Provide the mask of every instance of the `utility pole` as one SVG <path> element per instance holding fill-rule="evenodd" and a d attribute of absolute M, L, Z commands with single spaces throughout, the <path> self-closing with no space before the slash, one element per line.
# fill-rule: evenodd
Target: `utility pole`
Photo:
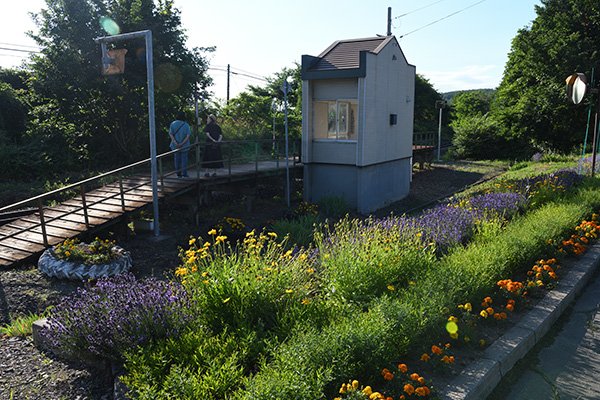
<path fill-rule="evenodd" d="M 392 12 L 392 8 L 390 7 L 388 7 L 387 26 L 387 36 L 391 36 L 392 34 L 391 30 L 391 26 L 392 16 L 391 18 Z"/>
<path fill-rule="evenodd" d="M 228 64 L 227 67 L 227 91 L 226 100 L 227 104 L 229 103 L 230 95 L 230 64 Z"/>

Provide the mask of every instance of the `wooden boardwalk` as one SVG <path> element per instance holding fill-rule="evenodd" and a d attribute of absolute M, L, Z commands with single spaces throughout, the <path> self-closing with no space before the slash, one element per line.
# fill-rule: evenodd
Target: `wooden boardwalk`
<path fill-rule="evenodd" d="M 21 217 L 0 227 L 0 267 L 5 267 L 31 259 L 44 251 L 46 247 L 57 244 L 68 238 L 76 237 L 82 233 L 101 229 L 119 220 L 126 215 L 152 203 L 152 187 L 149 175 L 135 175 L 122 179 L 121 184 L 117 182 L 105 185 L 52 206 L 45 206 L 36 212 Z M 262 161 L 258 162 L 232 166 L 217 171 L 218 176 L 206 178 L 200 171 L 189 171 L 190 178 L 178 178 L 173 175 L 160 178 L 158 183 L 159 191 L 159 199 L 176 196 L 192 189 L 199 185 L 207 187 L 252 179 L 258 176 L 280 173 L 285 170 L 285 162 Z M 290 168 L 297 167 L 290 160 Z"/>

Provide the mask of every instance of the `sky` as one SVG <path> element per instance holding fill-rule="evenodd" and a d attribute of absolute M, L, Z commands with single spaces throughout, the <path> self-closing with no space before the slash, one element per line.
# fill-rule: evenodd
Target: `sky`
<path fill-rule="evenodd" d="M 336 40 L 371 37 L 387 32 L 387 8 L 392 7 L 392 32 L 397 38 L 408 62 L 416 67 L 417 72 L 429 80 L 439 92 L 497 87 L 500 82 L 512 41 L 519 29 L 528 27 L 536 16 L 534 6 L 540 4 L 540 0 L 415 0 L 411 1 L 373 0 L 293 0 L 224 0 L 220 1 L 174 0 L 175 5 L 181 12 L 182 26 L 188 37 L 187 44 L 188 48 L 216 46 L 216 51 L 208 56 L 214 85 L 209 89 L 217 98 L 224 99 L 226 95 L 226 70 L 228 63 L 235 74 L 230 75 L 230 97 L 234 96 L 245 89 L 248 84 L 261 85 L 264 81 L 246 76 L 267 77 L 300 61 L 303 54 L 317 56 Z M 26 50 L 36 45 L 24 32 L 37 29 L 27 13 L 39 11 L 46 3 L 42 0 L 28 0 L 12 1 L 2 0 L 0 19 L 0 67 L 17 67 L 27 53 L 3 49 L 8 48 Z"/>

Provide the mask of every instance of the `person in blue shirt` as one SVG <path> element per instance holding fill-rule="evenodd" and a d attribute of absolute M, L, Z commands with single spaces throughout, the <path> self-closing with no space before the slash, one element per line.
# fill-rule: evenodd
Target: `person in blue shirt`
<path fill-rule="evenodd" d="M 174 157 L 175 169 L 178 177 L 188 177 L 187 171 L 188 157 L 190 146 L 190 142 L 191 130 L 189 125 L 185 120 L 185 113 L 181 110 L 177 115 L 176 120 L 171 123 L 169 129 L 169 135 L 171 140 L 170 147 L 171 150 L 180 150 L 174 153 Z"/>

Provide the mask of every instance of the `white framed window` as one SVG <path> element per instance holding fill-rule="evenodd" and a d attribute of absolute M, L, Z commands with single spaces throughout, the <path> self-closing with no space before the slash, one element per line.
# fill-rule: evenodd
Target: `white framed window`
<path fill-rule="evenodd" d="M 313 134 L 315 139 L 348 140 L 356 140 L 357 122 L 357 102 L 350 100 L 338 100 L 334 101 L 313 101 Z"/>

